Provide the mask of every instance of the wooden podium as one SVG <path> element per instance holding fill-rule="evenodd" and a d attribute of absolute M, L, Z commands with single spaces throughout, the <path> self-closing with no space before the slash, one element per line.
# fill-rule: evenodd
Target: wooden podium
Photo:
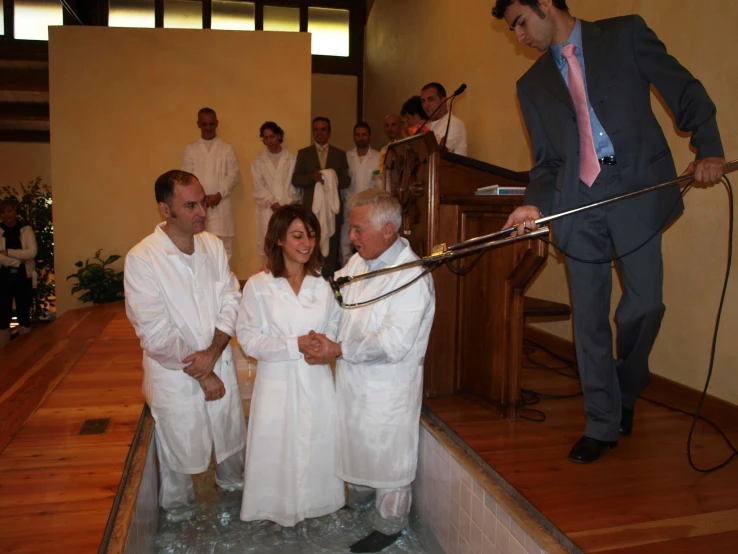
<path fill-rule="evenodd" d="M 460 392 L 477 396 L 499 407 L 509 419 L 516 420 L 520 402 L 520 377 L 522 352 L 524 291 L 548 255 L 547 245 L 539 240 L 528 240 L 489 250 L 466 276 L 459 277 L 443 266 L 433 273 L 436 290 L 436 312 L 425 363 L 424 393 L 428 398 Z M 511 212 L 523 203 L 523 196 L 475 196 L 476 189 L 492 184 L 522 186 L 528 183 L 527 173 L 516 172 L 458 155 L 441 152 L 433 132 L 390 143 L 385 159 L 384 184 L 400 201 L 403 211 L 403 234 L 419 257 L 431 254 L 434 246 L 443 243 L 450 245 L 500 230 Z M 452 262 L 459 268 L 468 267 L 472 256 Z"/>

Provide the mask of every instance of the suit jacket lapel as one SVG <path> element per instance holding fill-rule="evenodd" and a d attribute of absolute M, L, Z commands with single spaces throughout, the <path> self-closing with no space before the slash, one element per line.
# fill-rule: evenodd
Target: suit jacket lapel
<path fill-rule="evenodd" d="M 585 64 L 585 69 L 587 85 L 587 90 L 590 103 L 593 107 L 597 103 L 602 100 L 601 95 L 601 89 L 598 85 L 599 78 L 608 66 L 604 62 L 607 53 L 606 49 L 600 40 L 603 31 L 594 23 L 585 21 L 581 21 L 582 35 L 582 45 Z"/>
<path fill-rule="evenodd" d="M 321 169 L 320 168 L 320 161 L 317 150 L 316 146 L 313 144 L 310 149 L 310 155 L 312 166 L 317 170 Z"/>
<path fill-rule="evenodd" d="M 569 90 L 563 78 L 560 73 L 553 56 L 550 52 L 546 52 L 541 60 L 540 65 L 541 78 L 545 83 L 545 88 L 561 101 L 573 114 L 575 113 L 573 104 Z"/>
<path fill-rule="evenodd" d="M 326 168 L 330 168 L 335 170 L 337 168 L 336 159 L 336 150 L 329 146 L 326 158 Z"/>

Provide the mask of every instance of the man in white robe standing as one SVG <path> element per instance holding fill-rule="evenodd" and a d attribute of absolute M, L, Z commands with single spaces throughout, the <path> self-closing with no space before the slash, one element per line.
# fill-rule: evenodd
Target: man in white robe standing
<path fill-rule="evenodd" d="M 292 180 L 297 156 L 282 147 L 285 132 L 275 122 L 267 121 L 260 127 L 260 137 L 267 148 L 257 156 L 252 163 L 252 191 L 256 206 L 256 242 L 258 255 L 264 257 L 264 241 L 271 215 L 281 206 L 300 201 L 302 196 L 301 191 L 292 185 Z"/>
<path fill-rule="evenodd" d="M 229 261 L 232 255 L 235 227 L 232 211 L 231 194 L 239 179 L 239 169 L 234 148 L 215 134 L 218 124 L 216 112 L 208 107 L 201 109 L 198 113 L 197 125 L 201 133 L 200 138 L 187 145 L 184 152 L 181 169 L 196 176 L 205 190 L 208 210 L 206 222 L 206 230 L 220 238 L 224 244 Z"/>
<path fill-rule="evenodd" d="M 424 86 L 421 91 L 421 101 L 427 117 L 429 117 L 438 109 L 436 113 L 427 124 L 430 129 L 436 135 L 439 145 L 443 147 L 448 151 L 463 156 L 467 156 L 467 135 L 465 125 L 463 121 L 448 111 L 448 104 L 443 104 L 447 97 L 445 88 L 439 83 L 433 82 Z"/>
<path fill-rule="evenodd" d="M 349 229 L 348 220 L 349 210 L 347 202 L 353 195 L 373 187 L 379 188 L 380 179 L 379 170 L 380 153 L 370 147 L 371 129 L 367 123 L 359 122 L 354 127 L 353 136 L 355 147 L 346 153 L 349 170 L 349 175 L 351 183 L 348 189 L 341 191 L 343 210 L 343 223 L 341 227 L 341 247 L 342 265 L 346 264 L 353 253 L 351 242 L 349 238 Z"/>
<path fill-rule="evenodd" d="M 214 450 L 216 465 L 216 484 L 223 490 L 243 489 L 245 433 L 244 417 L 229 340 L 234 335 L 240 298 L 239 283 L 229 268 L 227 256 L 221 241 L 213 235 L 204 231 L 207 207 L 206 193 L 195 175 L 173 169 L 159 177 L 154 187 L 159 209 L 166 220 L 129 252 L 126 258 L 124 275 L 126 312 L 141 342 L 144 368 L 143 392 L 156 423 L 155 432 L 160 475 L 159 503 L 162 509 L 187 514 L 196 501 L 191 475 L 207 471 Z"/>
<path fill-rule="evenodd" d="M 320 363 L 335 358 L 339 432 L 335 475 L 348 483 L 349 505 L 355 507 L 374 500 L 374 507 L 369 516 L 374 532 L 350 547 L 352 552 L 378 552 L 395 542 L 407 524 L 412 500 L 411 485 L 416 476 L 424 359 L 435 311 L 435 296 L 432 278 L 417 268 L 391 273 L 352 283 L 341 290 L 346 304 L 372 302 L 366 305 L 343 310 L 337 333 L 337 342 L 332 342 L 324 335 L 314 334 L 313 350 L 305 353 L 307 363 Z M 336 276 L 354 275 L 418 259 L 406 240 L 398 235 L 402 220 L 400 203 L 385 191 L 369 189 L 352 197 L 350 201 L 350 235 L 357 252 Z M 415 280 L 409 287 L 376 302 L 372 301 Z"/>

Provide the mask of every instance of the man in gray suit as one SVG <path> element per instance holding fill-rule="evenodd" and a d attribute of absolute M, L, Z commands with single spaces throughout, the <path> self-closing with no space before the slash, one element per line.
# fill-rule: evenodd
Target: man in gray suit
<path fill-rule="evenodd" d="M 544 53 L 517 83 L 518 97 L 535 158 L 524 205 L 513 212 L 504 227 L 518 226 L 518 232 L 535 229 L 534 219 L 676 178 L 675 165 L 666 140 L 651 109 L 650 84 L 654 85 L 668 105 L 680 130 L 691 132 L 691 142 L 698 155 L 688 168 L 698 182 L 713 183 L 722 177 L 725 161 L 716 119 L 716 108 L 701 83 L 667 53 L 665 46 L 639 16 L 627 16 L 593 22 L 580 21 L 570 15 L 565 0 L 497 0 L 493 16 L 504 19 L 519 41 Z M 616 446 L 620 435 L 631 434 L 635 401 L 649 380 L 648 358 L 658 332 L 665 309 L 662 300 L 663 266 L 661 252 L 661 230 L 684 210 L 679 188 L 675 186 L 558 220 L 553 226 L 558 245 L 566 252 L 574 321 L 574 335 L 587 419 L 584 436 L 573 446 L 568 459 L 584 464 L 598 459 L 604 451 Z M 612 258 L 614 252 L 624 291 L 615 315 L 618 323 L 617 347 L 619 359 L 614 359 L 609 318 L 612 281 L 610 263 L 591 263 Z"/>
<path fill-rule="evenodd" d="M 321 169 L 333 169 L 338 177 L 338 189 L 347 189 L 350 185 L 349 168 L 345 151 L 329 145 L 331 130 L 330 120 L 325 117 L 314 117 L 312 127 L 314 145 L 299 150 L 292 180 L 294 186 L 303 190 L 302 204 L 311 210 L 316 182 L 323 182 Z M 336 216 L 335 233 L 330 239 L 329 248 L 329 253 L 324 263 L 322 272 L 324 277 L 332 276 L 335 271 L 341 267 L 339 263 L 339 242 L 342 214 L 342 207 Z"/>

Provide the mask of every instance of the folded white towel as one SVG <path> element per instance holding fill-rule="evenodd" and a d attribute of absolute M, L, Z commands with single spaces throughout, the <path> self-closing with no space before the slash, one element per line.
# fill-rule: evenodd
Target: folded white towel
<path fill-rule="evenodd" d="M 312 210 L 316 216 L 321 226 L 321 242 L 320 246 L 323 256 L 327 256 L 329 252 L 329 245 L 330 237 L 335 234 L 335 216 L 339 213 L 340 207 L 340 202 L 338 192 L 338 179 L 334 170 L 330 169 L 322 169 L 323 183 L 316 183 L 313 197 Z"/>

